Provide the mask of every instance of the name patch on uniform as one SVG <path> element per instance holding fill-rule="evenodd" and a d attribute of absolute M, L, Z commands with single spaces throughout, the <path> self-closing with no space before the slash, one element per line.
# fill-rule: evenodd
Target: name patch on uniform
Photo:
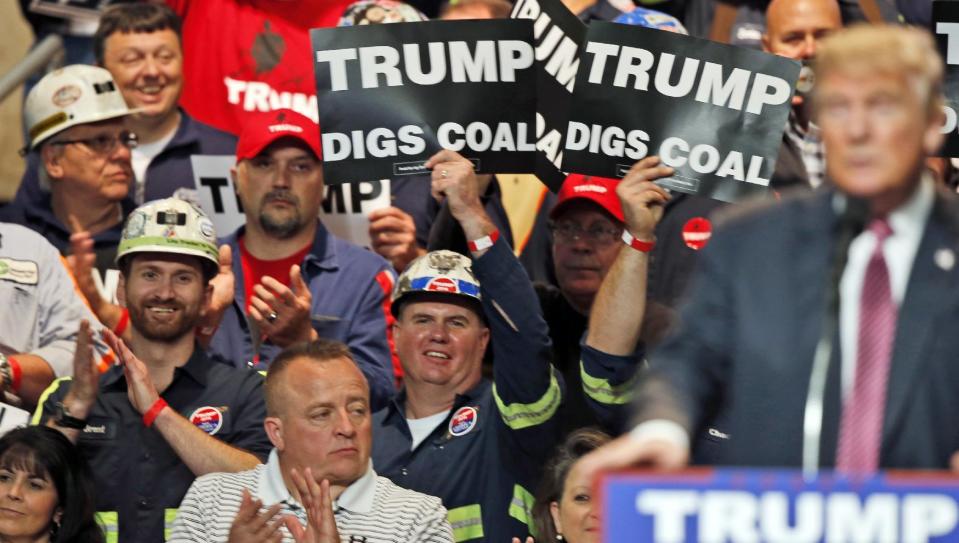
<path fill-rule="evenodd" d="M 27 285 L 37 285 L 39 277 L 39 269 L 37 263 L 32 261 L 17 260 L 9 258 L 0 258 L 0 280 L 10 281 L 16 283 Z"/>
<path fill-rule="evenodd" d="M 223 415 L 220 409 L 210 406 L 197 408 L 188 418 L 191 423 L 210 435 L 215 435 L 221 427 L 223 423 Z"/>
<path fill-rule="evenodd" d="M 478 419 L 478 411 L 473 407 L 466 406 L 458 409 L 451 419 L 449 425 L 449 433 L 453 436 L 458 437 L 467 434 L 476 426 Z"/>
<path fill-rule="evenodd" d="M 88 419 L 88 423 L 83 429 L 80 435 L 81 441 L 111 441 L 117 438 L 117 425 L 115 421 L 111 419 L 97 416 L 93 416 Z"/>

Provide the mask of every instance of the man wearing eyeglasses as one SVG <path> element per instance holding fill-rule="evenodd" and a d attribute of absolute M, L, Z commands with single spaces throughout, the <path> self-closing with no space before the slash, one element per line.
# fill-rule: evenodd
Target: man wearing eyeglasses
<path fill-rule="evenodd" d="M 580 339 L 587 326 L 587 321 L 592 302 L 608 270 L 617 256 L 623 244 L 619 241 L 623 228 L 623 213 L 615 193 L 617 180 L 573 174 L 568 176 L 559 193 L 556 205 L 551 211 L 549 225 L 552 236 L 552 250 L 553 268 L 558 288 L 542 283 L 535 283 L 536 289 L 553 342 L 554 364 L 563 374 L 568 392 L 559 417 L 565 431 L 598 423 L 597 417 L 587 403 L 586 394 L 581 385 L 583 380 L 580 365 Z"/>
<path fill-rule="evenodd" d="M 42 206 L 12 204 L 3 209 L 2 220 L 27 226 L 44 236 L 63 254 L 69 253 L 71 232 L 88 231 L 92 238 L 97 270 L 102 274 L 114 266 L 113 262 L 121 234 L 123 218 L 129 210 L 123 207 L 133 177 L 130 149 L 136 146 L 137 137 L 126 128 L 125 117 L 135 112 L 128 108 L 110 73 L 106 69 L 85 65 L 71 65 L 47 74 L 29 93 L 23 110 L 30 140 L 26 151 L 37 154 L 41 167 L 39 174 L 41 184 L 49 188 Z"/>
<path fill-rule="evenodd" d="M 591 307 L 604 278 L 623 247 L 624 214 L 615 190 L 620 180 L 572 174 L 568 176 L 557 196 L 557 203 L 551 211 L 549 225 L 552 236 L 552 258 L 557 287 L 541 283 L 535 285 L 553 344 L 554 365 L 563 373 L 568 393 L 560 418 L 565 432 L 586 426 L 599 424 L 611 432 L 618 432 L 625 419 L 630 386 L 620 386 L 632 380 L 636 367 L 593 367 L 581 364 L 581 339 L 586 328 Z M 722 202 L 676 193 L 665 205 L 665 212 L 654 232 L 661 243 L 649 248 L 651 253 L 647 292 L 648 304 L 641 337 L 644 342 L 655 343 L 673 322 L 673 308 L 684 291 L 698 251 L 708 243 L 712 228 L 709 218 L 713 210 L 721 206 Z"/>

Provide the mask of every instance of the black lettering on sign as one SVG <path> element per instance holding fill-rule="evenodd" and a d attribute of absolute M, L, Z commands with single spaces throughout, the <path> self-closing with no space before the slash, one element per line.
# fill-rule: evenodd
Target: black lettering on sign
<path fill-rule="evenodd" d="M 223 213 L 225 210 L 221 194 L 221 188 L 227 187 L 229 184 L 227 179 L 223 178 L 214 178 L 200 177 L 200 184 L 210 189 L 213 201 L 214 213 Z"/>
<path fill-rule="evenodd" d="M 372 201 L 381 194 L 383 189 L 381 181 L 380 180 L 356 184 L 351 185 L 353 192 L 351 199 L 353 213 L 362 213 L 362 208 L 361 206 L 363 201 Z M 366 192 L 362 189 L 368 186 L 370 190 Z"/>
<path fill-rule="evenodd" d="M 324 185 L 325 194 L 322 205 L 323 212 L 326 214 L 335 213 L 344 213 L 346 209 L 344 190 L 351 190 L 352 185 L 337 184 L 335 185 Z"/>
<path fill-rule="evenodd" d="M 364 201 L 373 201 L 383 193 L 383 184 L 381 180 L 372 181 L 349 184 L 331 185 L 324 186 L 325 193 L 322 208 L 325 214 L 337 213 L 344 214 L 349 213 L 358 214 L 362 213 L 362 205 Z"/>

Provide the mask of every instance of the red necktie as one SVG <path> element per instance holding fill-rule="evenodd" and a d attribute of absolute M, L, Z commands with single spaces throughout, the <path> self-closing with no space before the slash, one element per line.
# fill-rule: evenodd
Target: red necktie
<path fill-rule="evenodd" d="M 888 378 L 896 329 L 897 309 L 892 297 L 888 270 L 882 249 L 885 241 L 893 232 L 886 219 L 873 219 L 868 228 L 876 237 L 877 241 L 866 270 L 861 291 L 857 355 L 854 386 L 852 392 L 846 397 L 842 411 L 837 456 L 836 469 L 843 472 L 874 473 L 878 468 Z"/>

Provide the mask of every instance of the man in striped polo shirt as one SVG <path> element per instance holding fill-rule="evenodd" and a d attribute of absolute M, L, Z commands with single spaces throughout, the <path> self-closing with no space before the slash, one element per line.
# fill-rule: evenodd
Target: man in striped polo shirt
<path fill-rule="evenodd" d="M 279 354 L 272 363 L 264 388 L 268 414 L 263 424 L 274 447 L 267 463 L 245 472 L 212 474 L 197 479 L 185 497 L 169 541 L 180 543 L 288 541 L 388 543 L 392 542 L 451 543 L 453 539 L 446 511 L 438 498 L 403 489 L 375 473 L 370 458 L 372 438 L 369 386 L 348 348 L 342 343 L 322 339 L 315 342 L 295 344 Z"/>

